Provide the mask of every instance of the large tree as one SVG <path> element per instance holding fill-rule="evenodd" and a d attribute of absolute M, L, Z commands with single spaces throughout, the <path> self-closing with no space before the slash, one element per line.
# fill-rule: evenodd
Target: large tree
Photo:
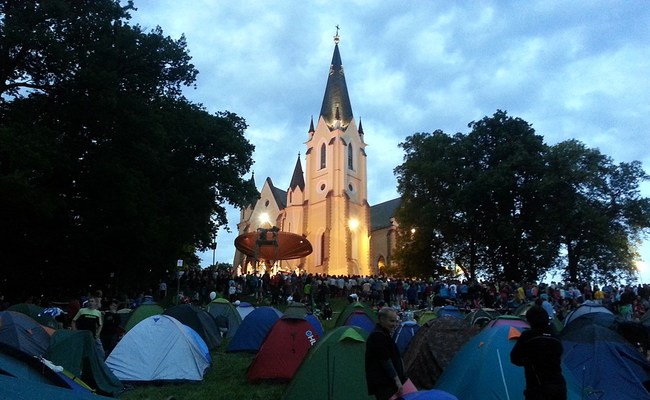
<path fill-rule="evenodd" d="M 456 266 L 460 267 L 468 277 L 473 278 L 480 274 L 511 280 L 536 280 L 554 268 L 562 268 L 567 278 L 588 280 L 601 277 L 612 277 L 633 272 L 634 246 L 650 225 L 650 203 L 639 195 L 639 183 L 648 178 L 638 162 L 616 165 L 609 159 L 575 141 L 548 146 L 526 121 L 508 116 L 505 111 L 497 111 L 494 115 L 469 124 L 472 132 L 451 136 L 439 131 L 429 134 L 419 133 L 409 137 L 400 146 L 405 150 L 404 163 L 396 168 L 398 190 L 404 199 L 397 215 L 401 228 L 396 255 L 407 273 L 443 273 Z"/>
<path fill-rule="evenodd" d="M 160 27 L 148 32 L 128 23 L 131 2 L 122 7 L 117 0 L 74 1 L 70 0 L 0 0 L 0 256 L 6 272 L 2 290 L 30 293 L 43 287 L 76 289 L 118 283 L 122 289 L 141 289 L 175 267 L 177 258 L 196 263 L 195 251 L 208 247 L 217 228 L 226 223 L 225 203 L 245 206 L 257 192 L 249 180 L 242 179 L 251 167 L 253 146 L 244 138 L 245 120 L 228 111 L 212 114 L 183 97 L 183 88 L 193 85 L 198 72 L 192 64 L 184 37 L 176 40 L 164 35 Z"/>
<path fill-rule="evenodd" d="M 650 226 L 650 199 L 640 196 L 639 184 L 649 178 L 639 162 L 615 164 L 611 158 L 602 154 L 596 149 L 589 149 L 574 139 L 551 146 L 547 155 L 548 165 L 547 184 L 551 214 L 549 221 L 553 223 L 557 239 L 562 248 L 559 264 L 563 267 L 565 277 L 574 282 L 578 280 L 584 281 L 599 280 L 614 282 L 630 277 L 636 272 L 635 262 L 638 257 L 636 247 Z"/>

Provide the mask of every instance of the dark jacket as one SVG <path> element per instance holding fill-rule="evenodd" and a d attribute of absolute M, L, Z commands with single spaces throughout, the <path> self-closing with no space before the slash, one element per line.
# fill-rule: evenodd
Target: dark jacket
<path fill-rule="evenodd" d="M 369 336 L 366 343 L 365 362 L 366 381 L 369 395 L 371 395 L 388 390 L 394 393 L 398 390 L 394 380 L 395 375 L 399 376 L 402 383 L 406 380 L 401 356 L 396 344 L 392 339 L 389 331 L 377 324 Z"/>
<path fill-rule="evenodd" d="M 546 399 L 559 400 L 566 399 L 566 383 L 561 371 L 561 359 L 563 350 L 562 343 L 554 334 L 532 329 L 523 331 L 512 350 L 510 356 L 511 362 L 515 365 L 524 367 L 526 383 L 525 399 Z"/>

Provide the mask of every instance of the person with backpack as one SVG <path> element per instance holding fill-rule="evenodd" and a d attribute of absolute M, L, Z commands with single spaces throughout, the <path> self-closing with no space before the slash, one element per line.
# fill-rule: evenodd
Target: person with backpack
<path fill-rule="evenodd" d="M 548 313 L 539 305 L 535 305 L 526 312 L 526 318 L 531 328 L 523 331 L 511 351 L 510 357 L 512 364 L 524 367 L 526 386 L 523 397 L 527 400 L 567 400 L 566 382 L 562 374 L 561 363 L 563 348 L 561 341 L 552 331 Z"/>

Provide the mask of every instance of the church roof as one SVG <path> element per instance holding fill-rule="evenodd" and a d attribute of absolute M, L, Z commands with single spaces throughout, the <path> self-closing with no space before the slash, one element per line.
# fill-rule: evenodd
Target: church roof
<path fill-rule="evenodd" d="M 370 207 L 371 221 L 371 225 L 370 230 L 373 231 L 380 229 L 386 228 L 391 226 L 391 222 L 390 219 L 394 217 L 395 214 L 401 203 L 402 198 L 396 198 Z"/>
<path fill-rule="evenodd" d="M 300 160 L 300 156 L 298 156 L 291 181 L 289 187 L 290 190 L 295 190 L 296 187 L 299 187 L 304 193 L 305 187 L 304 176 Z"/>
<path fill-rule="evenodd" d="M 274 186 L 272 181 L 270 177 L 267 177 L 266 180 L 270 188 L 273 195 L 274 199 L 280 210 L 286 208 L 286 204 L 287 192 Z"/>
<path fill-rule="evenodd" d="M 352 109 L 349 97 L 343 68 L 338 45 L 338 34 L 335 38 L 335 46 L 324 96 L 320 114 L 330 129 L 337 127 L 337 120 L 340 121 L 340 128 L 345 130 L 353 117 Z"/>

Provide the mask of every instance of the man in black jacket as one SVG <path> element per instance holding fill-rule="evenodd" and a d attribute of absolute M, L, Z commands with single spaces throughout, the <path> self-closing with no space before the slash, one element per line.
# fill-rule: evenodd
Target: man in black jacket
<path fill-rule="evenodd" d="M 531 328 L 522 332 L 510 354 L 511 362 L 515 365 L 524 367 L 526 386 L 524 393 L 526 400 L 566 400 L 567 396 L 566 383 L 561 371 L 561 359 L 563 350 L 562 343 L 551 331 L 548 314 L 541 306 L 535 305 L 527 311 L 526 316 Z"/>
<path fill-rule="evenodd" d="M 399 320 L 396 311 L 389 307 L 382 307 L 378 313 L 378 322 L 366 341 L 365 365 L 366 379 L 368 391 L 369 395 L 374 395 L 377 400 L 388 400 L 392 395 L 396 394 L 401 395 L 403 390 L 402 385 L 406 380 L 401 356 L 395 343 L 392 339 L 392 334 L 399 325 Z"/>

